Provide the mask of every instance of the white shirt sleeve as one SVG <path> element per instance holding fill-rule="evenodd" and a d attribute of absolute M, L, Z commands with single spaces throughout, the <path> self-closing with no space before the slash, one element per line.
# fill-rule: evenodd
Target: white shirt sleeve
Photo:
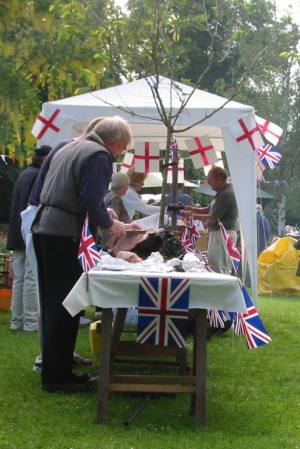
<path fill-rule="evenodd" d="M 126 193 L 122 198 L 124 204 L 129 216 L 130 220 L 130 222 L 133 218 L 135 211 L 137 211 L 145 215 L 151 215 L 160 213 L 160 206 L 149 205 L 143 202 L 143 200 L 139 197 L 138 193 L 134 191 L 131 187 L 129 187 Z"/>

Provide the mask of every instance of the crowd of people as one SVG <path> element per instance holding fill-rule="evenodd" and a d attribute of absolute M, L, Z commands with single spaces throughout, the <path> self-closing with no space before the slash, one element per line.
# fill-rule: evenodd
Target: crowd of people
<path fill-rule="evenodd" d="M 31 167 L 26 168 L 20 175 L 15 186 L 9 227 L 8 248 L 14 251 L 13 258 L 14 280 L 13 285 L 11 330 L 35 331 L 39 328 L 41 351 L 40 360 L 42 389 L 49 392 L 79 392 L 89 388 L 89 376 L 85 374 L 80 376 L 73 372 L 75 346 L 80 316 L 71 317 L 61 304 L 83 272 L 78 260 L 78 251 L 82 229 L 86 216 L 95 237 L 101 236 L 102 244 L 111 251 L 132 227 L 131 221 L 139 216 L 160 214 L 160 206 L 144 203 L 139 195 L 147 175 L 130 169 L 127 173 L 113 173 L 113 162 L 131 146 L 131 130 L 125 120 L 117 116 L 94 119 L 80 137 L 61 143 L 54 148 L 43 146 L 36 150 Z M 184 221 L 191 216 L 205 223 L 209 232 L 208 253 L 208 263 L 218 273 L 231 273 L 231 264 L 220 231 L 219 222 L 223 224 L 233 242 L 237 241 L 236 225 L 238 214 L 234 193 L 224 168 L 213 167 L 208 174 L 207 182 L 217 194 L 208 207 L 193 207 L 191 197 L 184 192 L 184 186 L 179 184 L 177 202 L 183 206 L 179 217 Z M 139 247 L 139 257 L 151 251 L 151 245 L 162 245 L 169 236 L 161 234 Z M 21 235 L 21 214 L 27 223 L 26 230 Z M 167 206 L 175 203 L 171 192 L 167 198 Z"/>

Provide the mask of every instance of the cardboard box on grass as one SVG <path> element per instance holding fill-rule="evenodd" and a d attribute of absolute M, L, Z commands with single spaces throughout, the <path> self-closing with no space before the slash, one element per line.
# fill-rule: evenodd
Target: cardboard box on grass
<path fill-rule="evenodd" d="M 5 312 L 9 312 L 11 309 L 11 298 L 12 290 L 10 289 L 0 289 L 0 311 Z"/>

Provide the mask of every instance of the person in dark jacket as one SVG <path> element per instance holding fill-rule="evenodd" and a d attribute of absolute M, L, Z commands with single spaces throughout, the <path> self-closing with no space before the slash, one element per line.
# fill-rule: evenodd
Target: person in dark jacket
<path fill-rule="evenodd" d="M 12 292 L 12 315 L 10 327 L 11 330 L 16 330 L 33 331 L 37 330 L 38 316 L 38 301 L 34 277 L 26 254 L 24 241 L 21 232 L 21 218 L 20 214 L 27 206 L 33 184 L 38 174 L 43 161 L 47 156 L 52 147 L 44 145 L 35 150 L 31 166 L 29 166 L 21 172 L 15 184 L 10 214 L 7 244 L 7 249 L 13 250 L 13 270 L 14 274 Z"/>
<path fill-rule="evenodd" d="M 300 239 L 299 239 L 295 242 L 294 247 L 296 250 L 300 250 Z M 300 278 L 300 259 L 299 257 L 298 268 L 297 266 L 296 276 L 299 276 Z"/>
<path fill-rule="evenodd" d="M 77 376 L 72 372 L 73 354 L 79 323 L 79 316 L 72 317 L 63 306 L 63 301 L 82 273 L 78 258 L 78 251 L 83 224 L 87 214 L 92 229 L 99 227 L 106 232 L 108 248 L 120 237 L 126 234 L 126 225 L 112 218 L 103 201 L 112 175 L 113 162 L 118 155 L 125 151 L 131 140 L 131 133 L 127 122 L 119 117 L 105 117 L 88 136 L 69 143 L 62 148 L 54 155 L 47 173 L 40 198 L 40 203 L 32 227 L 34 247 L 38 265 L 39 287 L 42 325 L 42 348 L 43 360 L 41 377 L 42 387 L 45 391 L 77 392 L 88 389 L 88 377 Z"/>
<path fill-rule="evenodd" d="M 265 250 L 268 245 L 271 238 L 271 231 L 272 233 L 271 225 L 269 221 L 263 212 L 262 205 L 257 203 L 256 208 L 257 230 L 257 256 L 259 256 L 261 252 Z"/>

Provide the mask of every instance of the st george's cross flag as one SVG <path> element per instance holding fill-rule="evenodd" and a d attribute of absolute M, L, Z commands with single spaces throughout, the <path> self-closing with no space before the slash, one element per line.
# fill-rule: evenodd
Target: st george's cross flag
<path fill-rule="evenodd" d="M 123 163 L 122 163 L 120 171 L 124 173 L 127 173 L 129 169 L 135 168 L 134 167 L 134 154 L 132 153 L 126 152 L 124 158 Z"/>
<path fill-rule="evenodd" d="M 282 157 L 283 156 L 279 153 L 278 149 L 270 144 L 264 144 L 262 147 L 257 150 L 258 151 L 258 155 L 264 167 L 269 167 L 267 168 L 274 169 L 278 165 Z"/>
<path fill-rule="evenodd" d="M 221 222 L 219 222 L 220 230 L 225 246 L 227 249 L 231 262 L 233 268 L 235 273 L 236 273 L 239 267 L 241 259 L 241 255 L 236 246 L 232 240 L 229 236 L 224 226 Z"/>
<path fill-rule="evenodd" d="M 270 142 L 274 145 L 277 145 L 278 142 L 282 136 L 283 132 L 283 129 L 277 125 L 268 120 L 265 119 L 258 116 L 255 116 L 255 118 L 256 122 L 259 127 L 261 134 Z"/>
<path fill-rule="evenodd" d="M 196 170 L 203 167 L 214 164 L 218 160 L 216 152 L 208 136 L 205 135 L 200 137 L 195 137 L 191 139 L 185 139 L 185 143 L 190 155 L 193 164 Z"/>
<path fill-rule="evenodd" d="M 272 340 L 265 328 L 260 318 L 256 308 L 246 290 L 245 287 L 242 287 L 242 291 L 247 309 L 247 313 L 243 313 L 243 328 L 247 343 L 249 349 L 254 349 L 260 346 L 270 343 Z"/>
<path fill-rule="evenodd" d="M 86 218 L 83 226 L 78 254 L 78 258 L 84 272 L 88 272 L 91 269 L 96 266 L 99 261 L 101 260 L 101 256 L 99 252 L 96 244 L 88 225 L 88 219 Z"/>
<path fill-rule="evenodd" d="M 179 184 L 183 184 L 184 182 L 184 158 L 183 160 L 182 158 L 178 160 L 177 170 L 178 176 L 177 183 Z M 169 165 L 168 168 L 167 178 L 167 182 L 168 184 L 172 184 L 173 180 L 172 179 L 172 165 Z"/>
<path fill-rule="evenodd" d="M 230 131 L 234 138 L 237 144 L 239 149 L 248 153 L 250 151 L 254 151 L 263 145 L 263 140 L 260 131 L 259 127 L 252 116 L 248 115 L 249 116 L 242 117 L 237 120 L 230 125 Z"/>
<path fill-rule="evenodd" d="M 182 235 L 181 240 L 182 245 L 186 253 L 191 252 L 195 252 L 195 247 L 200 235 L 198 228 L 194 220 L 190 218 L 187 225 Z"/>
<path fill-rule="evenodd" d="M 138 319 L 138 330 L 137 343 L 149 343 L 157 345 L 170 346 L 175 346 L 182 348 L 186 348 L 186 337 L 188 321 L 189 293 L 190 279 L 164 278 L 149 278 L 141 277 L 139 286 Z"/>
<path fill-rule="evenodd" d="M 216 166 L 219 167 L 224 168 L 224 164 L 222 156 L 222 152 L 220 151 L 216 151 L 217 161 L 210 165 L 204 166 L 203 168 L 205 176 L 207 176 L 209 172 L 212 168 Z"/>
<path fill-rule="evenodd" d="M 135 156 L 134 154 L 135 171 L 141 173 L 160 172 L 159 161 L 160 163 L 159 142 L 137 142 L 135 145 Z"/>
<path fill-rule="evenodd" d="M 52 133 L 56 134 L 60 132 L 67 118 L 64 116 L 59 108 L 57 108 L 49 113 L 45 114 L 42 113 L 38 115 L 31 131 L 32 135 L 36 137 L 38 141 L 43 138 L 47 134 Z"/>

